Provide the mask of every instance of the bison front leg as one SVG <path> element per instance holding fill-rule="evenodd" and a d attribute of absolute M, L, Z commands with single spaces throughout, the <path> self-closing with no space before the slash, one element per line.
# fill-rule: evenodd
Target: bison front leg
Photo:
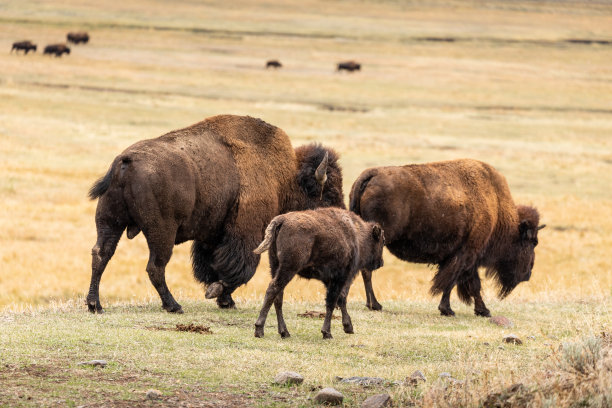
<path fill-rule="evenodd" d="M 372 271 L 364 269 L 361 272 L 364 283 L 365 290 L 366 294 L 366 305 L 368 309 L 378 311 L 382 310 L 382 306 L 377 300 L 374 293 L 371 280 L 372 278 Z"/>
<path fill-rule="evenodd" d="M 343 289 L 338 299 L 338 305 L 341 311 L 342 315 L 342 321 L 344 332 L 348 334 L 353 334 L 354 332 L 352 322 L 347 310 L 347 298 L 350 287 L 350 283 L 347 283 Z"/>
<path fill-rule="evenodd" d="M 324 339 L 332 339 L 331 330 L 331 320 L 333 315 L 333 311 L 338 302 L 342 289 L 343 285 L 341 282 L 333 281 L 327 284 L 326 283 L 327 288 L 326 303 L 326 313 L 323 325 L 321 331 Z"/>

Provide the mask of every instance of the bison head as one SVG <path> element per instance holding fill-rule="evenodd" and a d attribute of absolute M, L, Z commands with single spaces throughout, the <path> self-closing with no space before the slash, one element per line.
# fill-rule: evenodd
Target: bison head
<path fill-rule="evenodd" d="M 362 264 L 363 268 L 373 271 L 383 266 L 384 262 L 382 256 L 385 243 L 384 232 L 378 223 L 368 223 L 369 229 L 366 238 L 366 247 L 362 249 L 362 257 L 363 255 Z"/>
<path fill-rule="evenodd" d="M 302 194 L 300 194 L 299 203 L 294 203 L 292 210 L 298 210 L 313 209 L 317 207 L 327 207 L 331 206 L 336 207 L 345 208 L 342 189 L 342 171 L 338 162 L 338 154 L 332 149 L 325 148 L 319 144 L 309 144 L 311 145 L 301 146 L 295 149 L 298 167 L 297 181 Z"/>
<path fill-rule="evenodd" d="M 494 275 L 497 279 L 499 287 L 499 298 L 505 298 L 520 283 L 530 279 L 535 259 L 535 248 L 538 243 L 538 231 L 546 226 L 544 225 L 539 225 L 539 213 L 535 208 L 527 206 L 518 206 L 517 208 L 519 221 L 513 232 L 509 238 L 509 247 L 503 249 L 494 267 L 487 270 L 487 275 Z"/>

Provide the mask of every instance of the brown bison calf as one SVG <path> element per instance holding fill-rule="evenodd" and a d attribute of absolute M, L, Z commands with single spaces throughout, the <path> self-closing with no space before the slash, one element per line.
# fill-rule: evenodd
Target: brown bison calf
<path fill-rule="evenodd" d="M 30 51 L 36 52 L 37 48 L 37 45 L 28 40 L 24 41 L 22 41 L 13 43 L 11 50 L 11 53 L 14 49 L 17 54 L 19 50 L 23 50 L 25 55 L 26 54 Z"/>
<path fill-rule="evenodd" d="M 485 266 L 487 275 L 496 278 L 501 299 L 506 296 L 521 282 L 529 280 L 535 259 L 534 249 L 538 242 L 539 218 L 536 208 L 515 205 L 504 177 L 488 164 L 474 160 L 463 159 L 428 164 L 373 168 L 365 170 L 353 184 L 350 195 L 350 209 L 366 220 L 379 222 L 384 230 L 390 253 L 405 261 L 438 265 L 431 290 L 432 295 L 443 293 L 439 308 L 442 315 L 455 315 L 448 302 L 451 291 L 456 284 L 459 298 L 469 305 L 474 299 L 476 315 L 491 316 L 481 297 L 481 284 L 477 268 Z M 382 309 L 373 292 L 370 270 L 362 269 L 368 308 L 376 310 Z"/>
<path fill-rule="evenodd" d="M 383 265 L 382 252 L 384 244 L 383 232 L 378 224 L 365 222 L 353 213 L 337 208 L 321 208 L 314 210 L 289 213 L 275 217 L 267 227 L 264 240 L 254 251 L 257 255 L 268 250 L 272 276 L 260 314 L 255 324 L 255 337 L 263 337 L 266 318 L 273 302 L 276 310 L 279 334 L 284 338 L 290 336 L 285 324 L 282 313 L 283 293 L 285 287 L 296 274 L 307 279 L 317 279 L 323 282 L 327 288 L 326 303 L 326 316 L 321 330 L 324 339 L 332 338 L 330 327 L 333 310 L 337 304 L 341 308 L 343 325 L 345 333 L 354 333 L 351 320 L 346 309 L 346 300 L 350 286 L 359 269 L 375 270 Z"/>

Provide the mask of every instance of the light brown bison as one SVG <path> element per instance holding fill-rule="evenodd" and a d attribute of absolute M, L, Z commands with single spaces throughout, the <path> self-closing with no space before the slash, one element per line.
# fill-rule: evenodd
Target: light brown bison
<path fill-rule="evenodd" d="M 88 42 L 90 38 L 88 33 L 83 31 L 79 32 L 71 32 L 67 34 L 67 41 L 71 43 L 77 44 L 82 43 L 88 43 Z"/>
<path fill-rule="evenodd" d="M 499 297 L 506 297 L 520 282 L 529 280 L 535 259 L 534 249 L 538 242 L 539 215 L 535 208 L 515 205 L 504 177 L 488 164 L 473 160 L 463 159 L 428 164 L 373 168 L 365 170 L 354 183 L 350 195 L 350 208 L 364 219 L 379 222 L 385 232 L 387 247 L 392 254 L 405 261 L 438 265 L 431 290 L 432 295 L 443 293 L 439 308 L 442 315 L 454 315 L 449 302 L 450 291 L 457 285 L 459 298 L 469 305 L 474 299 L 476 315 L 491 316 L 481 297 L 481 284 L 477 268 L 485 266 L 487 275 L 495 278 L 499 287 Z M 362 270 L 368 307 L 377 310 L 383 308 L 376 299 L 371 285 L 371 271 Z"/>
<path fill-rule="evenodd" d="M 183 129 L 174 131 L 154 139 L 137 142 L 115 158 L 107 173 L 92 186 L 88 196 L 99 199 L 96 212 L 97 241 L 92 251 L 92 276 L 87 301 L 90 312 L 103 312 L 99 297 L 99 283 L 104 270 L 113 254 L 124 229 L 129 240 L 142 231 L 147 241 L 150 253 L 147 271 L 151 281 L 161 297 L 163 308 L 170 312 L 183 312 L 166 285 L 165 269 L 175 245 L 191 239 L 193 268 L 196 279 L 208 285 L 207 298 L 217 297 L 219 307 L 233 307 L 232 291 L 252 278 L 260 257 L 252 252 L 262 238 L 266 226 L 274 216 L 284 212 L 326 206 L 343 206 L 342 177 L 336 153 L 319 145 L 308 145 L 293 149 L 287 135 L 280 129 L 256 118 L 220 114 Z"/>
<path fill-rule="evenodd" d="M 11 50 L 12 53 L 14 49 L 17 54 L 19 50 L 23 50 L 25 55 L 26 54 L 30 51 L 36 52 L 37 48 L 37 45 L 28 40 L 24 41 L 22 41 L 13 43 Z"/>
<path fill-rule="evenodd" d="M 332 338 L 330 327 L 333 310 L 337 304 L 341 308 L 343 325 L 345 333 L 353 333 L 353 327 L 346 308 L 346 299 L 351 284 L 359 269 L 375 270 L 383 265 L 382 252 L 384 244 L 383 232 L 378 224 L 365 222 L 355 214 L 345 210 L 336 208 L 321 208 L 308 211 L 292 212 L 275 217 L 266 229 L 264 241 L 254 251 L 257 255 L 269 249 L 272 279 L 267 290 L 262 308 L 255 325 L 255 337 L 263 337 L 266 318 L 273 302 L 277 316 L 279 334 L 284 338 L 290 336 L 285 324 L 282 312 L 283 294 L 284 288 L 296 274 L 306 279 L 317 279 L 323 282 L 327 288 L 326 303 L 326 316 L 321 330 L 324 339 Z"/>
<path fill-rule="evenodd" d="M 64 44 L 52 44 L 46 46 L 43 54 L 55 54 L 56 57 L 61 57 L 63 53 L 70 54 L 70 48 L 68 47 Z"/>
<path fill-rule="evenodd" d="M 282 67 L 282 64 L 277 60 L 268 60 L 266 64 L 266 69 L 269 68 L 273 68 L 277 69 Z"/>
<path fill-rule="evenodd" d="M 337 64 L 337 71 L 341 71 L 344 70 L 349 72 L 358 71 L 361 69 L 361 64 L 358 63 L 354 61 L 344 61 L 346 62 L 341 62 Z"/>

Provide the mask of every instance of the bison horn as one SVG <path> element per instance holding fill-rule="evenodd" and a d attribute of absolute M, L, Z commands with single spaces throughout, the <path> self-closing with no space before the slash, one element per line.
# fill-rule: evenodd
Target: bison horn
<path fill-rule="evenodd" d="M 329 155 L 327 151 L 323 159 L 317 168 L 315 172 L 315 178 L 317 182 L 321 185 L 321 192 L 320 199 L 322 199 L 323 191 L 324 186 L 327 179 L 327 176 L 326 171 L 327 173 L 328 157 Z"/>
<path fill-rule="evenodd" d="M 546 228 L 546 224 L 545 224 L 538 226 L 537 230 L 540 230 L 544 228 L 545 226 Z"/>

